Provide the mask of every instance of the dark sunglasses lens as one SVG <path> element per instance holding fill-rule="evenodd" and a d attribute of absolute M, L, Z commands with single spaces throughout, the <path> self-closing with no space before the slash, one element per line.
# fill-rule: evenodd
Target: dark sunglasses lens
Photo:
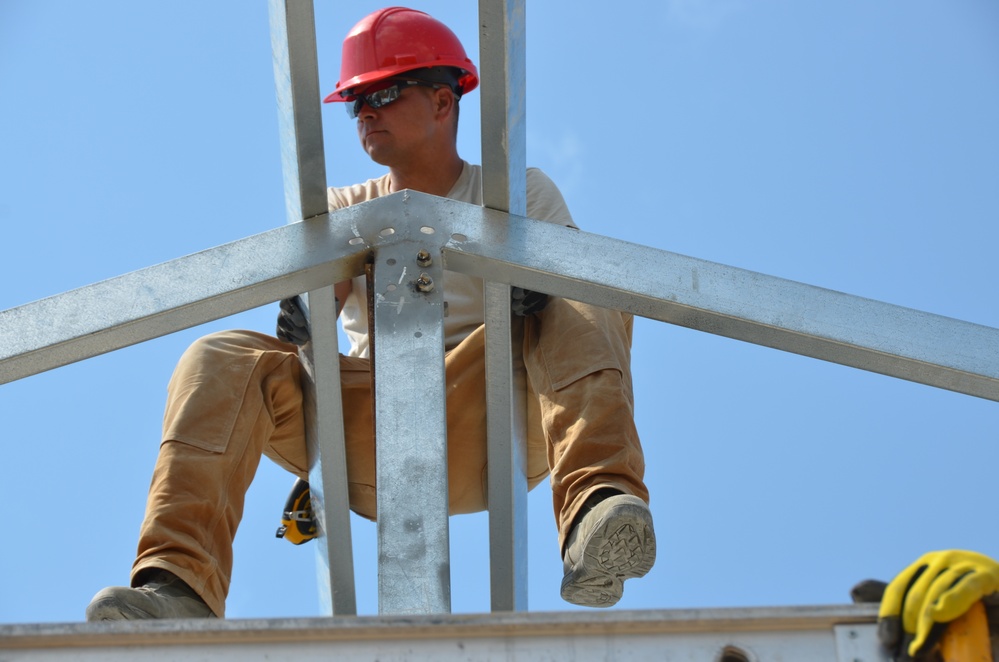
<path fill-rule="evenodd" d="M 391 103 L 399 98 L 400 89 L 397 84 L 392 86 L 375 92 L 367 97 L 368 104 L 373 108 L 380 108 Z"/>
<path fill-rule="evenodd" d="M 398 99 L 400 95 L 400 85 L 397 84 L 368 94 L 358 94 L 354 101 L 348 102 L 346 108 L 348 116 L 352 119 L 356 118 L 360 113 L 362 108 L 365 103 L 375 110 L 387 105 Z"/>
<path fill-rule="evenodd" d="M 364 103 L 363 97 L 357 97 L 356 99 L 346 102 L 345 106 L 348 117 L 352 119 L 356 118 L 360 111 L 360 110 Z"/>

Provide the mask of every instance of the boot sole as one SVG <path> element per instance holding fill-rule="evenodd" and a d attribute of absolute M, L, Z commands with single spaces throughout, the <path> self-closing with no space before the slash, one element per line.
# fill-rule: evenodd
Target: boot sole
<path fill-rule="evenodd" d="M 602 517 L 605 522 L 590 533 L 584 543 L 582 556 L 564 576 L 561 586 L 561 595 L 564 600 L 576 605 L 592 607 L 610 607 L 617 603 L 623 595 L 624 580 L 645 576 L 653 566 L 656 558 L 656 542 L 650 513 L 644 503 L 635 497 L 626 499 L 618 499 Z"/>

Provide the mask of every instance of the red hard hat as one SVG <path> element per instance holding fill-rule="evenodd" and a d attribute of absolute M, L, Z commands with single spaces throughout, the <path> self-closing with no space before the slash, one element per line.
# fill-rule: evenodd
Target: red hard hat
<path fill-rule="evenodd" d="M 423 12 L 401 7 L 389 7 L 370 14 L 355 25 L 344 40 L 342 50 L 341 74 L 335 90 L 324 99 L 325 103 L 353 100 L 352 94 L 341 95 L 348 90 L 395 76 L 404 72 L 427 67 L 451 67 L 461 70 L 458 77 L 459 93 L 464 94 L 476 88 L 479 80 L 476 69 L 455 34 L 445 25 Z"/>

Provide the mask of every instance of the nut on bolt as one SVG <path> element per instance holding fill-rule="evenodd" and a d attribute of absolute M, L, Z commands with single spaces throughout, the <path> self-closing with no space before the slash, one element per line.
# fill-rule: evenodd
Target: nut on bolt
<path fill-rule="evenodd" d="M 430 253 L 425 249 L 421 249 L 418 253 L 416 259 L 418 265 L 422 267 L 427 267 L 431 265 L 433 261 Z"/>
<path fill-rule="evenodd" d="M 432 291 L 434 287 L 434 283 L 431 277 L 426 273 L 421 273 L 416 282 L 416 289 L 421 292 L 428 293 Z"/>

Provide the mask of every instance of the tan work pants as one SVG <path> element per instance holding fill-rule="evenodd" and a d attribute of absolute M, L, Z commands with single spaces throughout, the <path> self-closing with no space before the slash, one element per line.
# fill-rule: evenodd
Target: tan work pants
<path fill-rule="evenodd" d="M 223 617 L 232 569 L 232 544 L 242 515 L 244 497 L 263 454 L 302 478 L 308 473 L 297 346 L 252 331 L 226 331 L 199 338 L 183 355 L 170 382 L 164 421 L 163 441 L 153 476 L 132 577 L 133 586 L 141 581 L 141 572 L 156 568 L 171 571 L 191 586 L 218 616 Z M 647 500 L 643 456 L 633 418 L 633 399 L 630 370 L 631 316 L 553 297 L 542 313 L 526 319 L 524 349 L 529 395 L 528 481 L 532 488 L 550 472 L 560 549 L 585 498 L 600 487 L 612 487 Z M 482 326 L 445 355 L 450 510 L 454 514 L 486 509 L 484 330 Z M 340 356 L 351 509 L 364 516 L 375 518 L 375 452 L 369 360 Z"/>

